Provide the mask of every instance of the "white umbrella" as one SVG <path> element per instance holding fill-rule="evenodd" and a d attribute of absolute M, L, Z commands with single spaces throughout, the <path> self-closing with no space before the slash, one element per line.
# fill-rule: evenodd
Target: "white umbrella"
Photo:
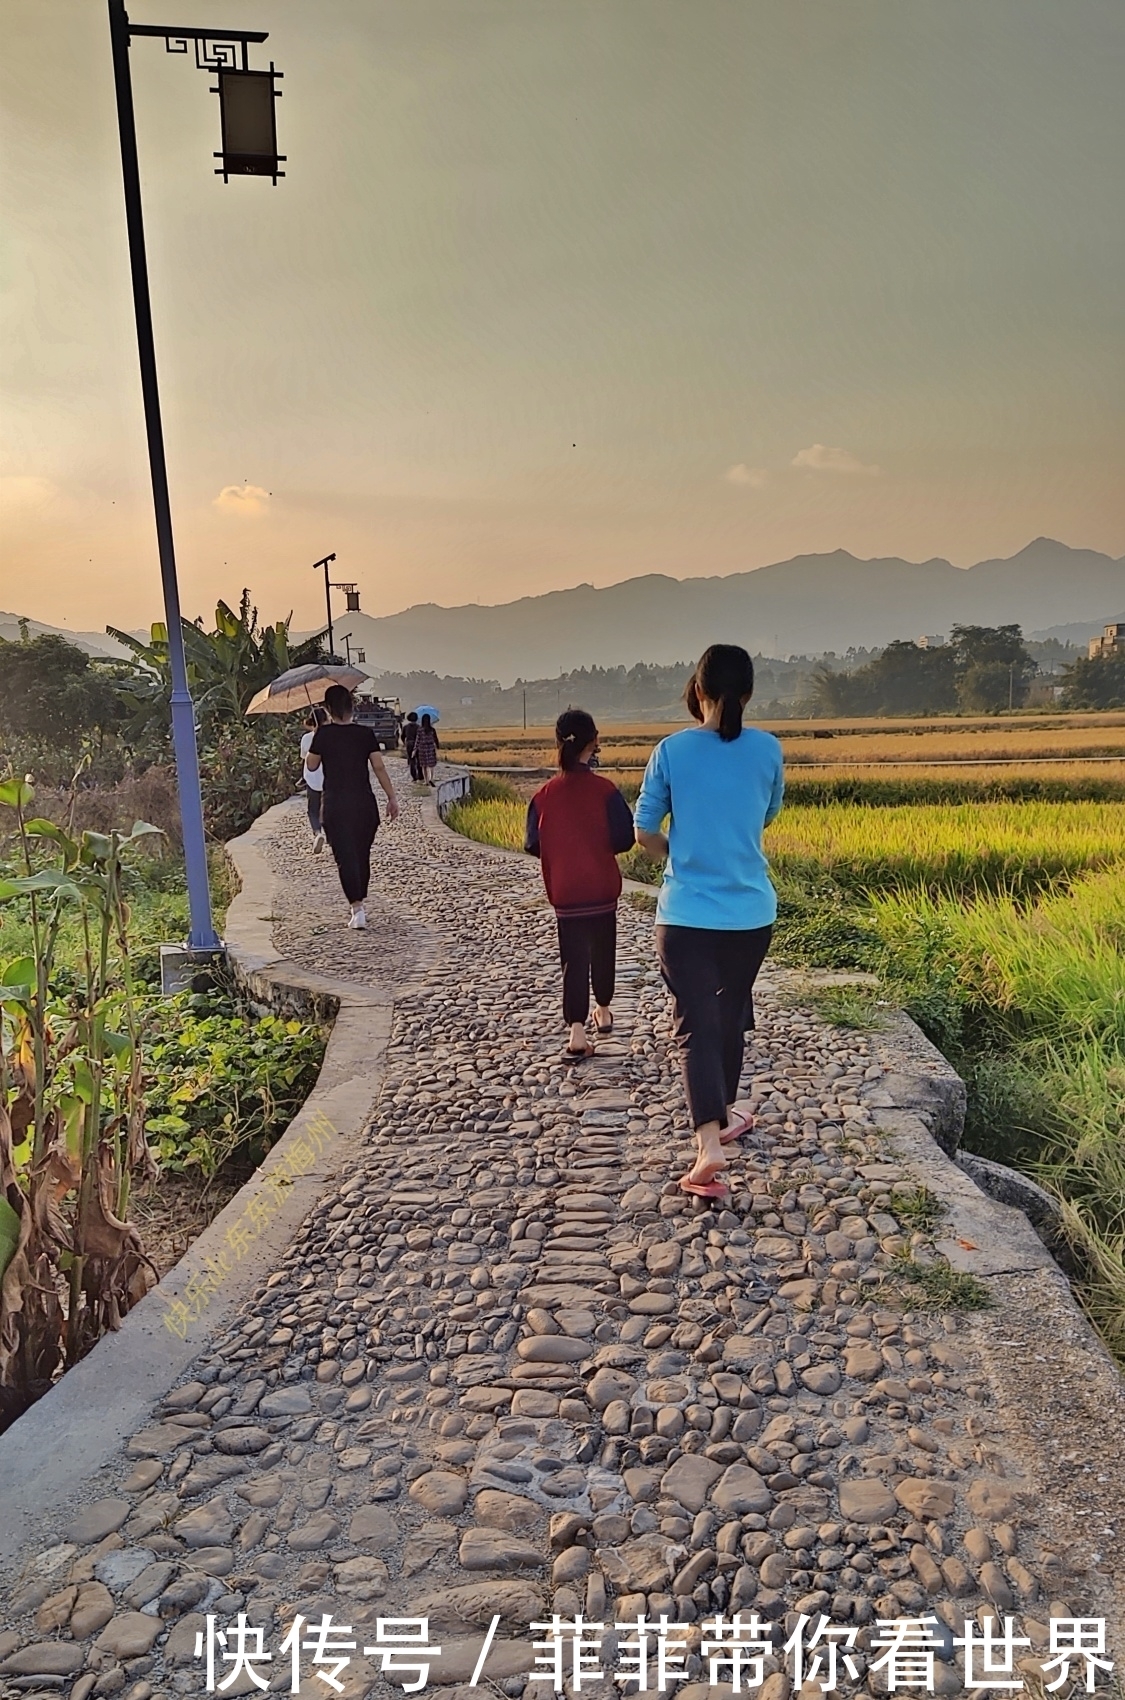
<path fill-rule="evenodd" d="M 288 670 L 255 695 L 245 711 L 246 715 L 290 713 L 322 702 L 329 686 L 339 683 L 352 691 L 369 678 L 368 674 L 353 666 L 322 663 L 312 663 Z"/>

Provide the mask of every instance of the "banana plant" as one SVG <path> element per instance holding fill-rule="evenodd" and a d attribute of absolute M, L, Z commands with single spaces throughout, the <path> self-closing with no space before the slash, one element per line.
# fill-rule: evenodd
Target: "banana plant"
<path fill-rule="evenodd" d="M 12 778 L 0 784 L 0 802 L 15 808 L 25 872 L 0 881 L 0 902 L 26 905 L 32 940 L 31 954 L 0 965 L 0 1414 L 11 1416 L 35 1398 L 128 1310 L 152 1283 L 154 1272 L 128 1214 L 131 1183 L 155 1177 L 155 1165 L 145 1139 L 139 1009 L 130 966 L 124 854 L 159 829 L 138 821 L 128 835 L 73 831 L 27 813 L 35 797 L 28 782 Z M 79 930 L 82 968 L 75 985 L 67 989 L 53 983 L 57 943 L 64 923 Z"/>

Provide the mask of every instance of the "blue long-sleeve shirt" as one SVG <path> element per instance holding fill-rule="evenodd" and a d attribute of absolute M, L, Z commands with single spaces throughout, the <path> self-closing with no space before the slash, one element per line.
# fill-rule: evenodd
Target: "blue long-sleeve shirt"
<path fill-rule="evenodd" d="M 669 854 L 657 907 L 657 924 L 720 930 L 751 929 L 769 925 L 776 919 L 777 903 L 761 841 L 763 829 L 780 811 L 783 793 L 783 767 L 780 743 L 774 736 L 747 726 L 737 739 L 725 743 L 716 732 L 692 726 L 659 742 L 649 759 L 634 815 L 637 829 L 656 833 L 669 815 Z"/>

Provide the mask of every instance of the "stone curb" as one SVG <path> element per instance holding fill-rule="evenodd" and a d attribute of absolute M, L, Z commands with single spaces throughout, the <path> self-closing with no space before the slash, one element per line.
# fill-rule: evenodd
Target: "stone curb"
<path fill-rule="evenodd" d="M 393 1007 L 392 995 L 354 982 L 315 976 L 279 956 L 272 943 L 274 877 L 262 848 L 280 818 L 297 805 L 287 801 L 272 808 L 227 847 L 242 884 L 227 913 L 226 942 L 234 973 L 254 996 L 279 1011 L 334 1019 L 320 1075 L 305 1104 L 266 1160 L 145 1299 L 41 1400 L 0 1437 L 0 1478 L 4 1493 L 0 1564 L 13 1558 L 77 1499 L 95 1498 L 122 1445 L 218 1334 L 264 1274 L 273 1269 L 309 1211 L 359 1143 L 380 1087 Z"/>

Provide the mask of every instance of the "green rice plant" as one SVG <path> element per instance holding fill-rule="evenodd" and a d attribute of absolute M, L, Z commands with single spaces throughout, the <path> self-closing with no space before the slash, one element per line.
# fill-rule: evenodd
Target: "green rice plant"
<path fill-rule="evenodd" d="M 447 824 L 455 830 L 475 841 L 513 850 L 523 850 L 526 819 L 526 805 L 516 801 L 471 799 L 451 806 L 446 817 Z"/>
<path fill-rule="evenodd" d="M 473 801 L 499 801 L 520 804 L 520 797 L 514 786 L 507 781 L 484 773 L 474 772 L 471 778 L 471 797 Z"/>
<path fill-rule="evenodd" d="M 772 864 L 782 871 L 827 874 L 842 888 L 859 893 L 921 888 L 933 892 L 1007 891 L 1014 895 L 1036 894 L 1050 885 L 1120 861 L 1125 847 L 1125 803 L 994 803 L 864 809 L 842 804 L 786 807 L 766 832 L 766 848 Z"/>

